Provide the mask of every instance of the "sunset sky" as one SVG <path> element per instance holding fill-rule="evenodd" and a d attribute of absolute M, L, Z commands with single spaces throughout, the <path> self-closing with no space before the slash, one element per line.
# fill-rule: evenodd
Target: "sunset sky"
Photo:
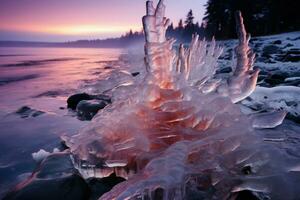
<path fill-rule="evenodd" d="M 116 37 L 121 35 L 130 29 L 137 30 L 141 30 L 141 18 L 145 12 L 145 4 L 146 0 L 0 0 L 0 40 L 38 41 L 66 41 L 82 39 L 92 39 L 112 37 Z M 189 10 L 192 9 L 195 16 L 195 21 L 201 22 L 205 11 L 204 6 L 207 0 L 166 0 L 167 10 L 167 15 L 176 25 L 180 18 L 184 18 Z"/>

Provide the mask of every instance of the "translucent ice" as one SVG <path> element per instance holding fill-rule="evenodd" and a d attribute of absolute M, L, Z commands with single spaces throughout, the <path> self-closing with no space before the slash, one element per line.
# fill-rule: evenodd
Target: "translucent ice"
<path fill-rule="evenodd" d="M 165 33 L 170 21 L 164 17 L 165 8 L 164 1 L 160 0 L 155 9 L 152 1 L 147 1 L 147 15 L 143 17 L 143 22 L 146 39 L 145 50 L 145 61 L 148 72 L 143 81 L 127 86 L 123 86 L 112 104 L 99 112 L 88 126 L 79 132 L 76 136 L 64 139 L 72 151 L 74 164 L 85 177 L 95 176 L 100 177 L 107 176 L 113 173 L 124 177 L 128 180 L 118 185 L 100 198 L 104 200 L 143 199 L 188 199 L 193 196 L 206 199 L 224 199 L 231 198 L 232 194 L 244 190 L 249 190 L 258 193 L 262 196 L 277 199 L 295 198 L 298 193 L 296 189 L 289 187 L 300 179 L 290 173 L 298 172 L 299 158 L 291 155 L 264 141 L 263 137 L 258 134 L 254 128 L 271 128 L 277 126 L 282 122 L 285 113 L 247 116 L 241 112 L 240 107 L 234 104 L 244 99 L 252 93 L 255 87 L 259 70 L 253 70 L 254 55 L 248 45 L 250 38 L 246 33 L 241 14 L 237 13 L 237 27 L 239 39 L 239 44 L 236 49 L 236 64 L 233 76 L 226 80 L 214 79 L 218 58 L 223 50 L 214 42 L 200 41 L 196 35 L 187 50 L 181 45 L 177 53 L 172 50 L 174 39 L 166 39 Z M 277 116 L 273 121 L 270 116 Z M 280 182 L 286 185 L 282 188 Z"/>

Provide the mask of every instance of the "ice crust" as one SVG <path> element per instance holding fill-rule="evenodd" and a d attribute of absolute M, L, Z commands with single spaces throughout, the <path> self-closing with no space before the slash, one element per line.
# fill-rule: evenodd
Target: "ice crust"
<path fill-rule="evenodd" d="M 215 79 L 214 75 L 222 48 L 216 46 L 214 39 L 210 42 L 198 40 L 198 36 L 194 36 L 188 50 L 181 45 L 178 52 L 174 52 L 172 47 L 174 40 L 165 38 L 165 31 L 170 21 L 164 17 L 165 8 L 164 1 L 160 0 L 156 9 L 151 1 L 147 1 L 147 15 L 142 18 L 146 37 L 145 52 L 145 61 L 147 68 L 147 73 L 144 79 L 128 86 L 119 87 L 112 104 L 99 112 L 88 126 L 81 130 L 78 135 L 64 139 L 71 151 L 74 164 L 84 177 L 104 177 L 114 173 L 127 179 L 100 198 L 101 200 L 124 199 L 187 199 L 196 194 L 205 199 L 230 199 L 234 193 L 245 190 L 253 191 L 258 197 L 277 199 L 295 199 L 297 195 L 297 188 L 292 186 L 299 181 L 299 157 L 293 156 L 273 145 L 265 142 L 263 137 L 256 132 L 256 128 L 273 128 L 281 124 L 285 116 L 284 112 L 274 112 L 257 115 L 244 115 L 236 103 L 248 97 L 255 89 L 258 74 L 258 70 L 253 70 L 254 55 L 248 45 L 250 38 L 246 33 L 241 14 L 237 13 L 237 30 L 239 38 L 239 44 L 236 49 L 236 64 L 233 76 L 225 80 Z"/>
<path fill-rule="evenodd" d="M 251 94 L 250 98 L 246 99 L 241 103 L 256 110 L 265 109 L 266 111 L 275 110 L 282 110 L 297 118 L 299 118 L 300 114 L 300 101 L 299 103 L 300 95 L 300 89 L 299 87 L 291 86 L 276 86 L 278 87 L 269 88 L 261 87 L 257 87 L 255 91 Z"/>

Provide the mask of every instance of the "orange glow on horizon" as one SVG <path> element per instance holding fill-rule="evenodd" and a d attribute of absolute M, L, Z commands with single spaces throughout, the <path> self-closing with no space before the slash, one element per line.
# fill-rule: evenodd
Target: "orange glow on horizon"
<path fill-rule="evenodd" d="M 141 27 L 125 26 L 109 26 L 89 25 L 78 25 L 76 26 L 57 27 L 53 27 L 43 30 L 46 31 L 48 33 L 60 34 L 65 35 L 86 35 L 91 34 L 110 33 L 124 33 L 130 30 L 131 28 L 133 31 L 137 31 L 141 30 Z"/>
<path fill-rule="evenodd" d="M 126 26 L 122 25 L 118 26 L 96 25 L 91 24 L 89 25 L 70 25 L 48 26 L 28 26 L 28 25 L 24 27 L 20 26 L 14 27 L 8 27 L 3 29 L 18 31 L 27 32 L 42 33 L 47 34 L 68 35 L 85 35 L 93 34 L 114 33 L 120 33 L 122 34 L 127 32 L 130 30 L 137 31 L 141 31 L 143 27 L 139 26 L 134 26 L 130 25 Z"/>

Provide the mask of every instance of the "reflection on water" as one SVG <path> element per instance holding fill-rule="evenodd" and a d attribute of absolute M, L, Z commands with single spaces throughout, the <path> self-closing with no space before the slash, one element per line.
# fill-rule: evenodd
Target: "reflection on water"
<path fill-rule="evenodd" d="M 0 64 L 0 90 L 1 94 L 4 94 L 0 100 L 0 109 L 6 111 L 12 111 L 18 103 L 18 106 L 24 104 L 18 101 L 24 101 L 30 97 L 40 95 L 41 93 L 57 91 L 64 92 L 72 90 L 77 90 L 84 82 L 98 79 L 100 73 L 105 73 L 104 67 L 107 67 L 107 62 L 117 61 L 121 53 L 121 49 L 82 49 L 76 48 L 72 49 L 66 48 L 0 48 L 0 53 L 1 57 Z M 63 94 L 60 96 L 65 96 L 68 94 Z"/>
<path fill-rule="evenodd" d="M 28 176 L 35 166 L 31 153 L 35 152 L 42 148 L 48 151 L 59 145 L 59 137 L 63 134 L 74 134 L 81 127 L 86 124 L 73 117 L 74 113 L 72 113 L 66 109 L 66 98 L 71 94 L 78 92 L 85 91 L 85 85 L 95 83 L 100 79 L 108 75 L 113 68 L 118 68 L 125 65 L 119 60 L 119 56 L 123 53 L 121 49 L 107 49 L 53 48 L 0 48 L 0 91 L 1 95 L 0 102 L 0 177 L 0 198 L 2 198 L 5 191 L 13 185 Z M 23 118 L 16 114 L 16 111 L 24 106 L 42 111 L 46 114 L 36 117 Z"/>

